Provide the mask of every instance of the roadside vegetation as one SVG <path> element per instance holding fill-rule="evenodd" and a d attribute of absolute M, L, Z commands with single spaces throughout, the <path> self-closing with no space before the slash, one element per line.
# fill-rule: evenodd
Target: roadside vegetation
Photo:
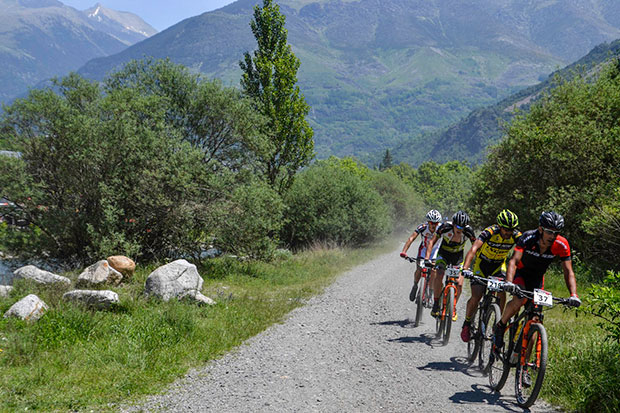
<path fill-rule="evenodd" d="M 192 368 L 218 357 L 275 323 L 282 321 L 286 314 L 322 290 L 338 274 L 380 254 L 393 251 L 396 245 L 384 243 L 370 249 L 327 248 L 317 244 L 313 249 L 294 255 L 283 255 L 269 263 L 256 261 L 242 262 L 233 258 L 220 258 L 208 260 L 199 265 L 199 271 L 205 280 L 203 292 L 216 300 L 218 305 L 201 307 L 176 301 L 147 300 L 143 294 L 145 280 L 156 264 L 139 269 L 130 283 L 116 289 L 121 302 L 113 311 L 97 312 L 59 300 L 65 290 L 51 290 L 20 282 L 8 299 L 0 299 L 0 312 L 4 313 L 15 300 L 27 293 L 37 293 L 50 307 L 50 311 L 35 324 L 13 319 L 0 318 L 0 411 L 50 411 L 115 410 L 114 404 L 157 392 Z"/>

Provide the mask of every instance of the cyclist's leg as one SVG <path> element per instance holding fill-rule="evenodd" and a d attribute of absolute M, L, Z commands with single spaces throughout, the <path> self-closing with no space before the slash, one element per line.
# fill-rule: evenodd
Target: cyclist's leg
<path fill-rule="evenodd" d="M 462 292 L 462 287 L 464 280 L 464 278 L 461 274 L 458 279 L 457 288 L 457 293 L 455 301 L 455 306 L 459 299 Z M 462 251 L 460 252 L 455 254 L 453 263 L 452 264 L 456 266 L 461 266 L 463 262 L 464 256 L 464 252 Z"/>
<path fill-rule="evenodd" d="M 446 261 L 440 256 L 436 259 L 436 274 L 433 286 L 434 304 L 430 315 L 437 316 L 440 309 L 440 303 L 441 297 L 443 290 L 443 280 L 445 272 L 446 265 Z"/>
<path fill-rule="evenodd" d="M 415 301 L 415 300 L 417 293 L 418 284 L 421 277 L 422 267 L 421 269 L 420 262 L 420 258 L 418 258 L 416 272 L 415 270 L 414 277 L 414 282 L 411 290 L 409 296 L 410 301 Z"/>

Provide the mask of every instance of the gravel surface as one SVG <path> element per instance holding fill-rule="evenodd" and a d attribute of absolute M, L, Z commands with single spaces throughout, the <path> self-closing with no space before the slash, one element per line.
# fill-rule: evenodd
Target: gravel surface
<path fill-rule="evenodd" d="M 399 249 L 341 275 L 322 295 L 312 298 L 305 306 L 292 311 L 283 324 L 275 325 L 224 357 L 190 373 L 170 386 L 164 394 L 151 396 L 138 405 L 122 407 L 123 411 L 156 411 L 177 412 L 200 411 L 235 412 L 400 412 L 423 411 L 445 412 L 462 411 L 508 411 L 523 412 L 514 401 L 513 382 L 510 378 L 501 395 L 490 391 L 487 379 L 474 367 L 469 367 L 465 359 L 467 350 L 459 335 L 464 313 L 464 304 L 470 293 L 464 292 L 458 306 L 460 319 L 454 325 L 450 342 L 446 347 L 434 339 L 435 324 L 428 310 L 424 315 L 423 324 L 414 329 L 409 321 L 414 315 L 413 303 L 408 300 L 414 266 L 398 256 Z M 532 408 L 533 412 L 554 411 L 540 400 Z"/>

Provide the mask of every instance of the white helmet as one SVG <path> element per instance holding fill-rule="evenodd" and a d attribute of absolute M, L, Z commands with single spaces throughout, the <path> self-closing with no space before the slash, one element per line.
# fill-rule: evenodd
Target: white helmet
<path fill-rule="evenodd" d="M 430 210 L 426 215 L 426 217 L 427 221 L 431 222 L 438 223 L 441 221 L 442 217 L 439 211 L 432 209 L 434 210 Z"/>

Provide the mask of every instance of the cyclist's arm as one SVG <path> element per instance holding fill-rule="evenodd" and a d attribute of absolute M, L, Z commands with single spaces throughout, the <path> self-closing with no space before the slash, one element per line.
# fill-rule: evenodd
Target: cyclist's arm
<path fill-rule="evenodd" d="M 483 242 L 482 240 L 478 239 L 473 243 L 473 244 L 471 248 L 467 254 L 464 262 L 463 269 L 470 269 L 473 258 L 478 249 L 482 246 Z"/>
<path fill-rule="evenodd" d="M 566 261 L 561 261 L 561 265 L 563 270 L 565 281 L 568 289 L 569 289 L 571 296 L 577 295 L 577 287 L 575 275 L 573 271 L 572 264 L 572 260 L 564 260 Z"/>
<path fill-rule="evenodd" d="M 417 237 L 418 236 L 418 232 L 416 231 L 414 231 L 405 244 L 402 251 L 405 254 L 413 242 Z"/>
<path fill-rule="evenodd" d="M 427 247 L 425 258 L 425 260 L 430 260 L 433 248 L 433 247 L 437 241 L 438 241 L 439 237 L 437 233 L 435 233 L 429 243 Z"/>
<path fill-rule="evenodd" d="M 517 264 L 521 259 L 523 254 L 523 250 L 521 249 L 515 249 L 512 258 L 508 261 L 506 275 L 506 281 L 508 282 L 512 282 L 514 278 L 517 266 Z"/>

